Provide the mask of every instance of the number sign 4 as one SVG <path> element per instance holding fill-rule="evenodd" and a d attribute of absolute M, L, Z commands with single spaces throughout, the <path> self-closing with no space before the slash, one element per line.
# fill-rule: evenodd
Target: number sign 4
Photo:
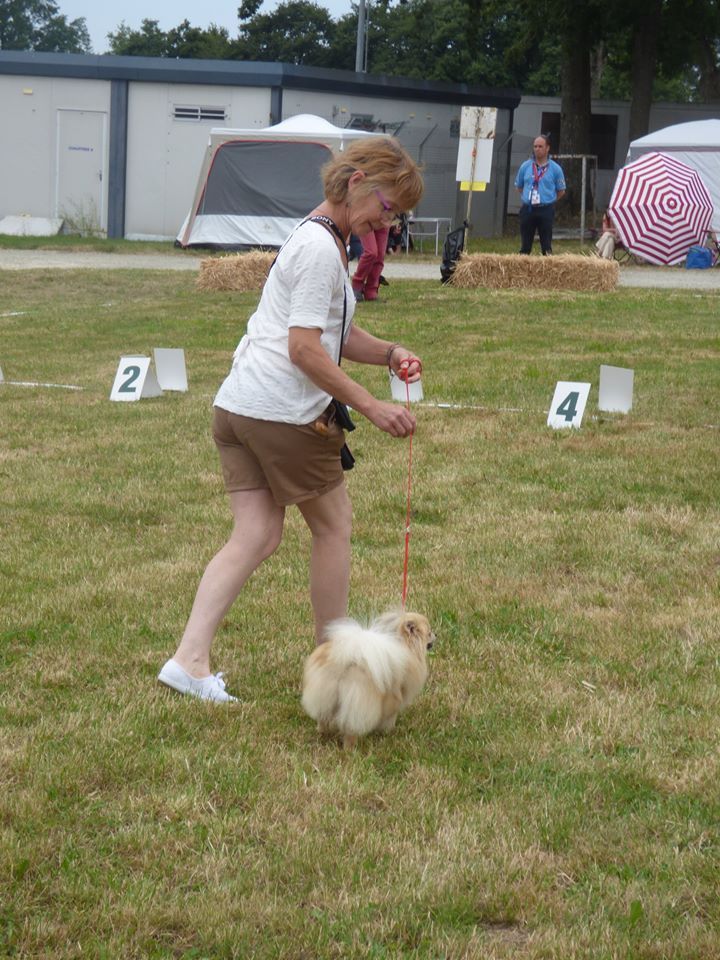
<path fill-rule="evenodd" d="M 127 356 L 121 358 L 116 373 L 109 400 L 120 401 L 134 401 L 144 398 L 160 396 L 162 392 L 154 372 L 150 366 L 151 362 L 150 357 L 140 356 Z"/>
<path fill-rule="evenodd" d="M 580 427 L 591 386 L 589 383 L 565 382 L 560 381 L 556 385 L 547 421 L 547 425 L 557 429 L 569 427 Z"/>

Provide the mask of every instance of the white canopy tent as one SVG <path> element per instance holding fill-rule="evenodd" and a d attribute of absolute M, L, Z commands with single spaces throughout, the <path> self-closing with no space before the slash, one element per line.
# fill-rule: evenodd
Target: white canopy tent
<path fill-rule="evenodd" d="M 379 135 L 364 131 L 337 127 L 316 115 L 300 114 L 265 129 L 240 129 L 212 128 L 200 172 L 192 206 L 175 242 L 182 246 L 204 246 L 227 249 L 257 246 L 279 247 L 297 223 L 323 199 L 320 171 L 325 162 L 355 139 Z"/>
<path fill-rule="evenodd" d="M 708 119 L 673 125 L 649 134 L 630 143 L 626 162 L 630 162 L 647 153 L 656 152 L 668 154 L 693 168 L 698 172 L 712 199 L 714 209 L 710 228 L 716 232 L 720 232 L 720 119 Z"/>

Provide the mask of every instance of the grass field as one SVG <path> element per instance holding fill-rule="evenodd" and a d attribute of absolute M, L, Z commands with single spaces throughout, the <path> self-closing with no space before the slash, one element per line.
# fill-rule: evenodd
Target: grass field
<path fill-rule="evenodd" d="M 179 258 L 201 258 L 210 255 L 206 249 L 180 249 L 170 241 L 141 241 L 95 237 L 82 237 L 74 234 L 45 237 L 22 236 L 18 237 L 0 234 L 0 249 L 36 250 L 138 254 L 154 253 L 175 256 Z M 509 223 L 507 235 L 491 239 L 476 237 L 471 233 L 467 234 L 466 245 L 469 252 L 517 253 L 519 246 L 519 232 L 516 223 Z M 410 254 L 410 261 L 436 260 L 430 241 L 426 238 L 422 250 L 419 243 Z M 555 238 L 554 247 L 556 253 L 576 253 L 582 250 L 579 240 Z M 589 251 L 591 244 L 586 242 L 583 250 Z M 535 250 L 540 251 L 536 241 Z"/>
<path fill-rule="evenodd" d="M 302 662 L 313 646 L 307 583 L 308 535 L 292 511 L 281 548 L 253 578 L 223 624 L 213 655 L 241 704 L 227 708 L 182 700 L 154 680 L 181 633 L 201 571 L 229 531 L 229 516 L 208 429 L 211 401 L 256 298 L 252 295 L 198 293 L 192 275 L 126 271 L 0 272 L 0 364 L 7 380 L 76 384 L 82 391 L 0 385 L 0 671 L 0 958 L 408 958 L 705 960 L 720 955 L 720 656 L 718 648 L 720 549 L 720 378 L 717 294 L 629 291 L 600 295 L 457 291 L 431 283 L 392 282 L 382 303 L 361 305 L 357 317 L 370 331 L 409 343 L 425 359 L 425 398 L 465 408 L 420 407 L 414 444 L 409 605 L 429 615 L 438 637 L 427 689 L 389 737 L 371 737 L 353 755 L 320 738 L 298 702 Z M 351 613 L 361 618 L 400 602 L 408 447 L 361 421 L 350 442 L 358 464 L 348 478 L 355 511 Z M 130 404 L 108 400 L 119 356 L 159 347 L 185 348 L 191 391 Z M 590 402 L 580 431 L 552 431 L 544 425 L 555 382 L 592 381 Z M 635 368 L 635 406 L 629 416 L 597 415 L 597 384 L 601 362 Z M 384 369 L 347 367 L 379 395 L 389 390 Z"/>

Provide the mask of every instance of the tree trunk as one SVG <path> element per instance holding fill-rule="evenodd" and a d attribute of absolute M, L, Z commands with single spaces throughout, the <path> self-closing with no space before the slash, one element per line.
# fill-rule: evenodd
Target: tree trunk
<path fill-rule="evenodd" d="M 657 46 L 662 8 L 662 0 L 649 0 L 641 5 L 634 24 L 631 80 L 632 86 L 632 95 L 629 124 L 629 142 L 648 133 L 649 129 L 649 119 L 652 100 L 653 83 L 657 57 Z"/>
<path fill-rule="evenodd" d="M 601 40 L 594 48 L 591 52 L 591 99 L 598 99 L 600 95 L 600 86 L 607 59 L 607 48 L 605 43 Z"/>
<path fill-rule="evenodd" d="M 700 74 L 698 84 L 698 88 L 701 100 L 706 103 L 720 99 L 720 73 L 716 59 L 716 49 L 713 41 L 704 38 L 700 41 L 699 52 L 699 68 Z"/>
<path fill-rule="evenodd" d="M 576 17 L 563 42 L 564 53 L 561 75 L 561 133 L 560 154 L 588 154 L 590 150 L 591 84 L 591 43 L 582 17 Z M 567 183 L 567 194 L 562 206 L 573 215 L 579 215 L 581 206 L 581 179 L 582 161 L 562 161 Z"/>

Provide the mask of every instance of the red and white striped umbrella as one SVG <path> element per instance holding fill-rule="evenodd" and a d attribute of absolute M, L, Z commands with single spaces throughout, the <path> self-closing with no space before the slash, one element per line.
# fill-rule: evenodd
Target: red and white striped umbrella
<path fill-rule="evenodd" d="M 697 171 L 683 162 L 663 153 L 653 152 L 642 156 L 619 171 L 608 209 L 622 242 L 629 251 L 650 262 L 661 265 L 674 265 L 683 261 L 692 245 L 704 243 L 713 212 L 713 202 Z"/>

